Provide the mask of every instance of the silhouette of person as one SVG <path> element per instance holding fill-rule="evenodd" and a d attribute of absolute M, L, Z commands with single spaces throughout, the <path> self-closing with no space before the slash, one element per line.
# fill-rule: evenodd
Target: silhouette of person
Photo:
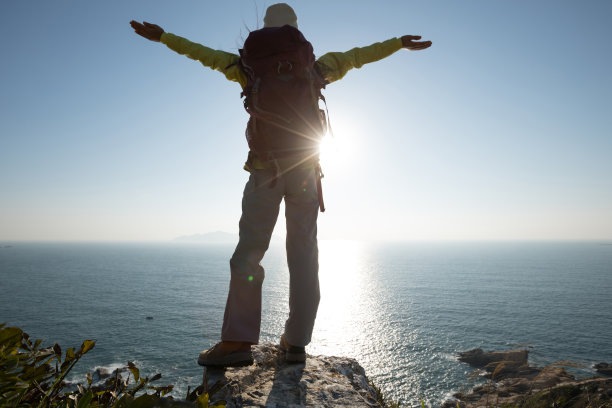
<path fill-rule="evenodd" d="M 265 161 L 250 152 L 245 168 L 250 174 L 242 199 L 242 214 L 239 224 L 239 242 L 230 261 L 231 277 L 220 342 L 199 354 L 198 363 L 204 366 L 240 366 L 252 364 L 251 346 L 259 342 L 261 315 L 261 289 L 264 278 L 264 270 L 260 263 L 268 247 L 278 215 L 281 201 L 285 199 L 286 237 L 287 260 L 290 274 L 289 315 L 280 339 L 280 347 L 289 362 L 305 362 L 305 347 L 310 343 L 320 297 L 318 273 L 317 220 L 320 201 L 314 161 L 291 158 L 279 160 L 281 172 L 272 188 L 259 188 L 273 178 L 272 171 Z M 172 50 L 200 62 L 205 66 L 222 73 L 228 80 L 238 82 L 244 90 L 248 79 L 239 62 L 240 55 L 209 48 L 164 31 L 160 26 L 146 22 L 130 21 L 136 33 L 149 40 L 163 43 Z M 314 68 L 327 84 L 340 80 L 350 70 L 387 57 L 401 49 L 422 50 L 431 46 L 431 41 L 419 41 L 421 36 L 406 35 L 352 50 L 346 52 L 330 52 L 316 59 Z M 290 26 L 298 28 L 297 17 L 293 9 L 284 2 L 268 7 L 264 20 L 264 28 Z"/>

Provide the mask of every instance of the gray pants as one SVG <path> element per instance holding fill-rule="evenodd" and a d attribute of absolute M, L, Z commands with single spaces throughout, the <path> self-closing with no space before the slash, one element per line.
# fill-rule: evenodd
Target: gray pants
<path fill-rule="evenodd" d="M 285 337 L 289 344 L 296 346 L 305 346 L 310 342 L 320 297 L 318 275 L 317 220 L 319 207 L 314 168 L 309 166 L 291 170 L 281 175 L 273 189 L 269 187 L 273 172 L 268 170 L 253 170 L 244 190 L 242 205 L 242 214 L 239 225 L 240 233 L 239 242 L 230 261 L 231 277 L 222 330 L 222 341 L 241 341 L 257 344 L 259 340 L 261 317 L 261 291 L 265 273 L 260 263 L 269 245 L 272 233 L 278 216 L 281 200 L 285 198 L 286 236 L 287 259 L 290 275 L 289 316 L 285 324 Z"/>

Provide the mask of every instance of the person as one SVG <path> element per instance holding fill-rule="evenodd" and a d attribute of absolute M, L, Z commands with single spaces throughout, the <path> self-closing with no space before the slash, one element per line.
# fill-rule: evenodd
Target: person
<path fill-rule="evenodd" d="M 239 224 L 239 241 L 230 262 L 231 277 L 220 342 L 199 354 L 198 363 L 204 366 L 242 366 L 253 364 L 251 346 L 259 342 L 261 315 L 261 291 L 265 269 L 259 264 L 268 248 L 279 211 L 280 202 L 284 199 L 285 203 L 287 261 L 290 274 L 289 313 L 279 344 L 288 362 L 305 362 L 305 347 L 310 343 L 320 297 L 318 273 L 317 220 L 320 205 L 323 211 L 316 171 L 317 161 L 290 157 L 277 160 L 281 172 L 274 174 L 268 163 L 251 150 L 245 168 L 250 174 L 242 198 L 242 214 Z M 200 62 L 205 66 L 224 74 L 228 80 L 239 83 L 243 89 L 247 86 L 248 78 L 241 64 L 239 55 L 206 47 L 165 31 L 160 26 L 146 22 L 130 21 L 136 33 L 147 39 L 165 44 L 171 50 Z M 349 70 L 387 57 L 401 49 L 422 50 L 431 46 L 431 41 L 419 41 L 421 36 L 406 35 L 345 52 L 329 52 L 315 60 L 314 68 L 326 85 L 342 79 Z M 298 29 L 297 17 L 293 9 L 284 2 L 268 6 L 264 19 L 264 28 L 291 26 Z"/>

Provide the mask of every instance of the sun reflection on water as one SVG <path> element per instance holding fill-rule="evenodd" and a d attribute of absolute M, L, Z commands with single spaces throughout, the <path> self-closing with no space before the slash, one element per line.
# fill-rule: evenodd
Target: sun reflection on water
<path fill-rule="evenodd" d="M 319 246 L 320 255 L 319 259 L 320 269 L 319 274 L 321 290 L 321 299 L 312 343 L 309 347 L 310 354 L 341 355 L 355 357 L 368 341 L 364 328 L 376 320 L 377 308 L 374 306 L 369 292 L 376 289 L 376 282 L 370 278 L 371 269 L 365 244 L 357 241 L 333 240 L 335 241 L 320 241 Z"/>

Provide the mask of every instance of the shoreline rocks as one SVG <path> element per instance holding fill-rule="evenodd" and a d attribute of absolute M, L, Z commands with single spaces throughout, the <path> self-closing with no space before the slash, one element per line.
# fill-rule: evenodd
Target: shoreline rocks
<path fill-rule="evenodd" d="M 602 362 L 597 364 L 596 363 L 593 367 L 596 371 L 597 373 L 602 374 L 608 376 L 612 376 L 612 364 Z"/>
<path fill-rule="evenodd" d="M 481 349 L 475 349 L 459 353 L 458 360 L 469 364 L 475 367 L 486 370 L 485 378 L 493 379 L 497 380 L 510 377 L 527 377 L 537 375 L 538 371 L 528 365 L 528 359 L 529 349 L 524 349 L 501 351 L 485 352 Z"/>
<path fill-rule="evenodd" d="M 305 364 L 286 364 L 278 345 L 262 344 L 252 347 L 255 363 L 251 366 L 235 368 L 204 368 L 203 384 L 192 392 L 210 392 L 211 402 L 225 400 L 227 408 L 240 407 L 305 407 L 309 406 L 326 407 L 383 407 L 384 399 L 368 379 L 363 368 L 352 358 L 308 355 Z M 562 363 L 545 367 L 530 366 L 528 361 L 529 349 L 484 352 L 481 348 L 459 353 L 458 360 L 469 364 L 478 370 L 482 370 L 482 376 L 487 379 L 487 383 L 476 386 L 469 392 L 458 392 L 453 395 L 454 399 L 442 402 L 441 408 L 471 408 L 495 406 L 529 406 L 534 408 L 556 406 L 581 408 L 587 406 L 612 408 L 612 378 L 597 377 L 578 380 L 564 369 Z M 606 363 L 600 363 L 592 366 L 599 373 L 604 374 L 612 370 L 612 366 Z"/>
<path fill-rule="evenodd" d="M 612 408 L 612 379 L 600 377 L 578 380 L 564 369 L 561 364 L 544 367 L 535 367 L 528 364 L 528 350 L 524 349 L 498 352 L 485 352 L 481 348 L 459 353 L 458 360 L 469 364 L 478 369 L 483 369 L 487 372 L 483 376 L 489 380 L 487 384 L 477 386 L 467 393 L 460 392 L 453 395 L 455 400 L 443 401 L 442 408 L 456 408 L 458 403 L 461 408 L 504 405 L 541 407 L 561 405 L 565 407 L 603 406 Z M 602 363 L 601 369 L 605 370 L 611 367 Z"/>

